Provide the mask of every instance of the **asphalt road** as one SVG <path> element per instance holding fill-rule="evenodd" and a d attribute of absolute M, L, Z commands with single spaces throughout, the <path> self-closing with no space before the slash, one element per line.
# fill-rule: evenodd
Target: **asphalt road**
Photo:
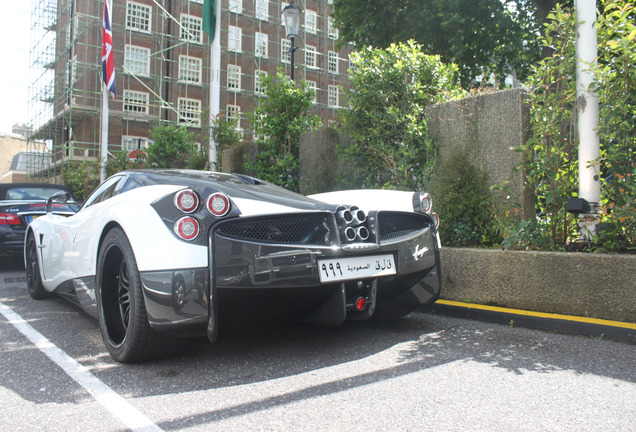
<path fill-rule="evenodd" d="M 215 346 L 204 340 L 192 340 L 180 355 L 146 364 L 120 365 L 111 360 L 102 344 L 97 322 L 63 299 L 33 301 L 27 295 L 23 269 L 0 269 L 0 431 L 15 431 L 285 431 L 636 431 L 636 346 L 600 339 L 565 335 L 417 312 L 390 324 L 350 323 L 337 327 L 320 327 L 294 324 L 283 324 L 222 333 Z"/>

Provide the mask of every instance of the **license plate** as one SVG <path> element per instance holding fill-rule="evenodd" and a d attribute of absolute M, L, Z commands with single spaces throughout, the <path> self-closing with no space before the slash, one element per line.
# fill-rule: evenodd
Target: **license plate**
<path fill-rule="evenodd" d="M 26 217 L 25 215 L 25 219 L 27 223 L 27 224 L 32 222 L 32 221 L 36 219 L 41 215 L 27 215 Z"/>
<path fill-rule="evenodd" d="M 391 254 L 380 255 L 327 259 L 318 260 L 318 266 L 321 283 L 324 283 L 384 276 L 396 274 L 396 268 L 393 255 Z"/>

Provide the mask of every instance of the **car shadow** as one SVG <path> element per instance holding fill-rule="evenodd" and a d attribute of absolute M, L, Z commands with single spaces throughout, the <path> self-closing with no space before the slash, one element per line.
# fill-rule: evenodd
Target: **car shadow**
<path fill-rule="evenodd" d="M 543 373 L 566 370 L 636 382 L 633 371 L 624 364 L 631 346 L 607 341 L 541 332 L 426 313 L 416 312 L 393 322 L 347 322 L 341 326 L 331 327 L 286 323 L 223 331 L 215 345 L 204 339 L 188 339 L 171 357 L 137 364 L 119 364 L 109 357 L 102 343 L 97 322 L 73 305 L 60 298 L 36 302 L 27 297 L 25 282 L 2 286 L 0 298 L 37 329 L 45 329 L 48 338 L 118 393 L 133 397 L 159 396 L 239 386 L 328 372 L 330 368 L 362 361 L 391 352 L 391 360 L 376 368 L 364 368 L 345 377 L 338 377 L 254 403 L 246 403 L 226 409 L 247 412 L 290 403 L 310 397 L 323 396 L 413 373 L 457 361 L 474 361 L 520 374 L 529 371 Z M 0 357 L 4 364 L 12 364 L 11 370 L 0 375 L 0 385 L 35 403 L 79 402 L 87 395 L 72 383 L 37 392 L 38 382 L 32 382 L 27 386 L 33 370 L 50 370 L 58 377 L 63 373 L 31 345 L 21 340 L 19 349 L 3 348 Z M 187 418 L 188 424 L 203 423 L 231 412 L 209 411 L 199 419 Z M 177 428 L 180 420 L 160 427 Z M 23 358 L 25 351 L 30 351 L 27 363 Z"/>

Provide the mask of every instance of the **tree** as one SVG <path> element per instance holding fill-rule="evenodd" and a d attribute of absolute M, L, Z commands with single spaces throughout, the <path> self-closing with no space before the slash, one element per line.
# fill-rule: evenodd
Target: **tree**
<path fill-rule="evenodd" d="M 198 169 L 204 169 L 207 162 L 207 159 L 202 167 L 201 160 L 206 158 L 200 154 L 206 152 L 205 148 L 201 151 L 197 151 L 194 134 L 190 132 L 183 126 L 178 126 L 171 124 L 156 124 L 150 131 L 150 136 L 153 141 L 146 150 L 148 155 L 148 164 L 159 168 L 178 167 L 188 167 Z"/>
<path fill-rule="evenodd" d="M 266 97 L 260 100 L 260 104 L 248 115 L 257 140 L 258 150 L 255 161 L 246 163 L 246 168 L 262 179 L 297 192 L 299 188 L 299 146 L 300 134 L 317 128 L 320 123 L 320 117 L 309 113 L 314 101 L 314 92 L 304 80 L 299 86 L 279 70 L 277 74 L 264 76 L 262 82 L 265 87 L 265 93 Z"/>
<path fill-rule="evenodd" d="M 394 44 L 385 49 L 366 48 L 352 55 L 353 66 L 351 73 L 352 90 L 348 93 L 349 109 L 341 111 L 344 132 L 352 136 L 352 145 L 341 149 L 342 158 L 351 166 L 349 183 L 362 187 L 391 187 L 409 189 L 421 187 L 428 177 L 435 159 L 435 148 L 427 133 L 425 109 L 428 105 L 457 98 L 463 94 L 457 83 L 457 66 L 443 64 L 437 56 L 430 56 L 423 53 L 420 46 L 411 41 L 405 44 Z"/>
<path fill-rule="evenodd" d="M 439 55 L 443 62 L 458 64 L 462 83 L 466 87 L 470 86 L 473 80 L 482 74 L 495 76 L 502 79 L 509 73 L 515 71 L 518 78 L 523 80 L 529 73 L 529 66 L 540 58 L 540 49 L 536 40 L 540 29 L 534 6 L 529 0 L 431 0 L 424 2 L 420 0 L 334 0 L 334 21 L 340 32 L 339 44 L 351 42 L 359 49 L 366 46 L 385 48 L 393 43 L 404 42 L 412 39 L 419 43 L 426 54 Z"/>

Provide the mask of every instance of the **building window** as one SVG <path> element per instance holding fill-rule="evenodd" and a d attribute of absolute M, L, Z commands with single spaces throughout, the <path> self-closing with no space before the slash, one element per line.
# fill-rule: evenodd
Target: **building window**
<path fill-rule="evenodd" d="M 201 102 L 202 101 L 194 99 L 186 98 L 178 98 L 178 110 L 179 118 L 178 122 L 185 125 L 190 126 L 200 126 Z"/>
<path fill-rule="evenodd" d="M 256 32 L 255 35 L 255 57 L 266 58 L 268 57 L 268 35 L 264 33 Z"/>
<path fill-rule="evenodd" d="M 149 76 L 150 66 L 150 49 L 131 45 L 125 45 L 124 62 L 124 71 L 137 75 Z"/>
<path fill-rule="evenodd" d="M 124 90 L 123 95 L 123 111 L 138 114 L 148 114 L 149 93 L 145 92 L 141 92 L 129 90 Z"/>
<path fill-rule="evenodd" d="M 126 5 L 126 30 L 132 30 L 146 33 L 150 33 L 151 29 L 151 7 L 149 6 L 133 2 L 128 2 Z"/>
<path fill-rule="evenodd" d="M 268 74 L 265 72 L 260 70 L 256 70 L 254 76 L 254 93 L 264 95 L 265 93 L 265 86 L 263 82 L 263 78 Z"/>
<path fill-rule="evenodd" d="M 124 135 L 122 138 L 122 150 L 123 150 L 129 153 L 135 150 L 142 150 L 148 147 L 149 143 L 148 138 L 144 137 L 135 136 L 131 136 Z"/>
<path fill-rule="evenodd" d="M 316 49 L 314 46 L 306 45 L 305 48 L 305 64 L 307 68 L 317 68 L 316 53 Z"/>
<path fill-rule="evenodd" d="M 180 19 L 180 36 L 181 40 L 187 41 L 200 44 L 202 43 L 202 18 L 185 14 L 181 14 Z"/>
<path fill-rule="evenodd" d="M 257 19 L 264 20 L 268 20 L 269 16 L 268 9 L 269 4 L 268 0 L 256 0 L 255 11 L 255 15 Z"/>
<path fill-rule="evenodd" d="M 236 122 L 236 130 L 240 130 L 240 107 L 237 105 L 227 105 L 226 108 L 226 120 Z"/>
<path fill-rule="evenodd" d="M 238 13 L 242 13 L 242 0 L 229 0 L 229 11 L 231 12 Z"/>
<path fill-rule="evenodd" d="M 305 30 L 306 32 L 316 34 L 317 32 L 317 24 L 318 20 L 316 12 L 308 10 L 306 11 L 305 12 Z"/>
<path fill-rule="evenodd" d="M 228 51 L 241 52 L 242 50 L 242 28 L 234 26 L 229 26 L 228 31 Z"/>
<path fill-rule="evenodd" d="M 183 55 L 179 55 L 179 80 L 184 82 L 201 84 L 202 59 L 197 58 Z"/>
<path fill-rule="evenodd" d="M 228 90 L 235 91 L 241 91 L 241 67 L 236 65 L 227 65 L 227 86 Z"/>
<path fill-rule="evenodd" d="M 328 17 L 328 37 L 332 39 L 338 39 L 339 34 L 337 29 L 334 24 L 334 21 L 332 17 Z"/>
<path fill-rule="evenodd" d="M 328 54 L 328 72 L 335 74 L 339 73 L 338 72 L 338 60 L 337 53 L 333 51 L 329 51 Z"/>
<path fill-rule="evenodd" d="M 317 103 L 317 95 L 318 89 L 315 81 L 306 81 L 310 89 L 314 91 L 313 104 Z"/>
<path fill-rule="evenodd" d="M 284 63 L 290 63 L 290 55 L 291 41 L 288 39 L 281 39 L 281 62 Z"/>
<path fill-rule="evenodd" d="M 338 107 L 339 105 L 339 89 L 337 85 L 329 85 L 328 88 L 328 106 L 331 107 Z"/>

